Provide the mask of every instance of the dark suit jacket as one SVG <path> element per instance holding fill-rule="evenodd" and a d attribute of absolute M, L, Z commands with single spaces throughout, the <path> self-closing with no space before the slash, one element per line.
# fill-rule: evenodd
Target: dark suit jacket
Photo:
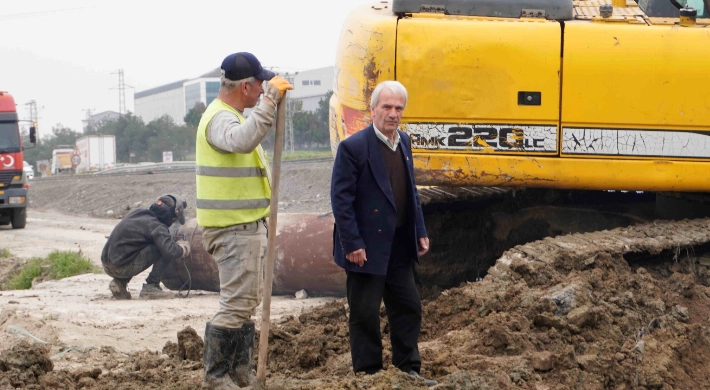
<path fill-rule="evenodd" d="M 334 235 L 334 261 L 347 271 L 361 272 L 382 275 L 386 275 L 397 218 L 395 204 L 384 160 L 374 128 L 371 126 L 351 136 L 339 144 L 333 168 L 331 187 L 331 203 L 335 219 Z M 407 228 L 411 238 L 413 256 L 416 258 L 418 238 L 427 237 L 421 206 L 414 180 L 413 161 L 409 136 L 399 130 L 400 140 L 399 147 L 404 152 L 410 186 L 408 193 Z M 365 247 L 367 259 L 363 267 L 348 261 L 344 255 Z"/>

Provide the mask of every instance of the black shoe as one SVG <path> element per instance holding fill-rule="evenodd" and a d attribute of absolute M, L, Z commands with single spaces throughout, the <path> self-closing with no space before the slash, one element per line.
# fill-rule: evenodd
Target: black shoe
<path fill-rule="evenodd" d="M 175 297 L 175 293 L 167 291 L 162 290 L 158 283 L 144 283 L 139 296 L 139 297 L 143 299 L 156 299 L 173 298 Z"/>
<path fill-rule="evenodd" d="M 438 382 L 434 380 L 424 378 L 419 375 L 420 374 L 413 370 L 412 370 L 407 373 L 412 376 L 418 377 L 424 380 L 425 384 L 429 387 L 430 387 L 434 386 L 438 384 Z"/>
<path fill-rule="evenodd" d="M 131 300 L 131 294 L 127 290 L 127 284 L 130 279 L 122 279 L 114 278 L 109 284 L 109 288 L 114 298 L 118 300 Z"/>

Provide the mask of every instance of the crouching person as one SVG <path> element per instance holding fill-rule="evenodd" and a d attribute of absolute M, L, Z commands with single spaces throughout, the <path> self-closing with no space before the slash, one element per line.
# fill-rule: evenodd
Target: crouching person
<path fill-rule="evenodd" d="M 177 220 L 181 224 L 185 223 L 184 210 L 187 204 L 176 195 L 168 194 L 161 197 L 147 209 L 137 209 L 131 212 L 116 225 L 102 251 L 101 259 L 104 271 L 114 279 L 108 284 L 114 298 L 122 300 L 131 299 L 131 294 L 127 290 L 127 284 L 131 279 L 151 266 L 153 267 L 146 280 L 140 293 L 140 297 L 146 299 L 153 299 L 175 297 L 174 293 L 162 290 L 159 284 L 164 270 L 172 261 L 189 255 L 190 249 L 189 244 L 184 240 L 175 241 L 170 233 L 168 228 Z"/>

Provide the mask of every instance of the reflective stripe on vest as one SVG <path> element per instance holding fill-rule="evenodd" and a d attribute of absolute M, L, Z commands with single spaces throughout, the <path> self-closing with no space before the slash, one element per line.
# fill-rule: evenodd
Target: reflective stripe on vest
<path fill-rule="evenodd" d="M 264 158 L 261 145 L 250 153 L 219 153 L 207 142 L 207 128 L 216 114 L 226 110 L 234 113 L 242 124 L 246 120 L 238 111 L 216 98 L 207 108 L 202 117 L 197 131 L 196 152 L 196 180 L 197 200 L 196 204 L 198 225 L 205 227 L 223 227 L 256 221 L 268 216 L 271 193 L 268 166 Z"/>
<path fill-rule="evenodd" d="M 251 209 L 268 207 L 271 200 L 267 199 L 236 200 L 215 200 L 197 199 L 196 204 L 196 208 L 222 210 L 241 209 Z"/>
<path fill-rule="evenodd" d="M 224 167 L 196 166 L 196 174 L 204 176 L 229 177 L 267 177 L 266 169 L 256 167 L 240 168 Z"/>

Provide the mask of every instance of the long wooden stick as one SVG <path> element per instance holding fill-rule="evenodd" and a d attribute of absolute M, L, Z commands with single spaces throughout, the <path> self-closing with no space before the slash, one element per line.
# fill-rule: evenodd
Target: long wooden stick
<path fill-rule="evenodd" d="M 266 371 L 268 351 L 268 340 L 270 325 L 270 308 L 272 289 L 273 272 L 274 268 L 277 227 L 278 205 L 279 187 L 281 171 L 281 161 L 284 137 L 286 102 L 286 91 L 284 94 L 277 107 L 277 115 L 274 148 L 274 153 L 272 165 L 272 174 L 270 210 L 270 214 L 268 226 L 268 234 L 262 307 L 257 373 L 255 387 L 257 389 L 266 389 Z"/>

